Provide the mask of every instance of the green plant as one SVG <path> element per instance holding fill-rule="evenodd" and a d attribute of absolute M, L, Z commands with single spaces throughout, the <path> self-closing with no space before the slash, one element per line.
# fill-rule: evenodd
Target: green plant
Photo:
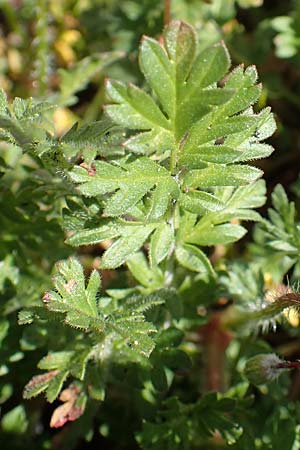
<path fill-rule="evenodd" d="M 299 445 L 297 422 L 300 410 L 287 394 L 291 381 L 286 370 L 300 365 L 283 359 L 288 353 L 282 348 L 275 349 L 283 358 L 274 355 L 274 348 L 258 334 L 280 326 L 293 336 L 288 314 L 299 309 L 298 276 L 298 225 L 295 207 L 279 184 L 272 193 L 273 205 L 266 220 L 255 209 L 263 206 L 267 198 L 263 172 L 252 162 L 271 155 L 274 147 L 263 142 L 275 132 L 276 124 L 270 109 L 255 107 L 262 93 L 255 66 L 231 68 L 231 60 L 224 42 L 208 46 L 198 42 L 196 30 L 183 21 L 173 21 L 166 26 L 159 40 L 143 36 L 139 50 L 139 66 L 144 78 L 143 87 L 110 79 L 106 81 L 106 104 L 100 120 L 77 123 L 60 135 L 55 128 L 56 107 L 70 107 L 76 104 L 78 92 L 86 86 L 85 71 L 90 79 L 124 55 L 115 51 L 83 58 L 69 71 L 60 69 L 61 85 L 57 91 L 50 90 L 47 103 L 42 97 L 47 92 L 47 42 L 42 40 L 38 48 L 41 64 L 38 73 L 40 98 L 9 101 L 2 90 L 0 100 L 1 154 L 1 208 L 0 291 L 2 297 L 0 331 L 0 404 L 8 405 L 1 423 L 3 444 L 10 436 L 12 448 L 31 447 L 35 441 L 42 448 L 53 448 L 55 438 L 62 449 L 77 448 L 82 437 L 88 441 L 100 434 L 109 448 L 180 449 L 234 448 L 243 450 L 281 448 L 283 429 L 285 448 L 292 449 Z M 14 398 L 20 399 L 20 386 L 25 400 L 44 393 L 51 406 L 50 428 L 65 428 L 53 438 L 48 426 L 43 433 L 37 432 L 49 407 L 32 401 L 15 405 Z M 235 257 L 235 243 L 247 234 L 243 221 L 259 222 L 254 231 L 255 242 L 249 245 L 247 261 Z M 132 18 L 133 10 L 140 17 L 132 2 L 126 2 L 123 10 Z M 291 286 L 282 285 L 287 271 L 293 276 Z M 270 410 L 278 401 L 282 408 L 270 415 Z M 45 37 L 45 23 L 40 23 L 40 33 Z M 258 2 L 240 2 L 240 6 L 250 6 Z M 273 268 L 275 258 L 281 266 Z"/>

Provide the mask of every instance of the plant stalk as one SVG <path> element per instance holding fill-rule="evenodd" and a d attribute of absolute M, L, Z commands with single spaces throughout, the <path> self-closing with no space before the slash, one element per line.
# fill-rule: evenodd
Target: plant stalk
<path fill-rule="evenodd" d="M 165 26 L 169 24 L 171 20 L 171 0 L 164 0 L 164 24 Z"/>
<path fill-rule="evenodd" d="M 36 39 L 35 37 L 36 45 L 36 64 L 35 68 L 37 84 L 38 94 L 40 97 L 44 97 L 46 95 L 48 88 L 49 63 L 49 59 L 48 24 L 48 0 L 38 0 L 36 6 Z"/>
<path fill-rule="evenodd" d="M 251 311 L 240 311 L 234 308 L 229 310 L 223 315 L 222 322 L 223 326 L 227 329 L 236 329 L 245 326 L 252 323 L 256 323 L 266 321 L 271 319 L 282 313 L 286 308 L 294 307 L 299 308 L 300 304 L 300 294 L 293 292 L 289 292 L 280 296 L 273 302 L 269 304 L 265 307 L 259 310 Z"/>
<path fill-rule="evenodd" d="M 226 330 L 222 326 L 220 314 L 215 313 L 211 318 L 209 322 L 202 327 L 199 331 L 203 345 L 204 367 L 204 391 L 211 391 L 224 392 L 226 389 L 226 382 L 225 371 L 226 359 L 225 352 L 232 339 L 232 335 Z"/>
<path fill-rule="evenodd" d="M 300 366 L 300 361 L 295 361 L 293 362 L 287 361 L 280 363 L 276 365 L 276 368 L 281 369 L 288 369 L 299 368 Z"/>

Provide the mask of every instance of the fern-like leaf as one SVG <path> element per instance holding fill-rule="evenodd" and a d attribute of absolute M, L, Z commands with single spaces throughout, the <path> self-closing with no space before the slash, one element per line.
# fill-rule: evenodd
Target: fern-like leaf
<path fill-rule="evenodd" d="M 140 67 L 150 88 L 150 93 L 130 84 L 109 80 L 107 84 L 107 94 L 112 104 L 106 105 L 106 113 L 112 121 L 130 131 L 131 135 L 124 144 L 130 154 L 122 158 L 89 161 L 73 168 L 69 176 L 84 196 L 96 197 L 104 208 L 105 226 L 100 225 L 98 229 L 81 229 L 68 239 L 68 243 L 78 245 L 118 238 L 103 256 L 102 268 L 115 268 L 124 263 L 150 239 L 149 258 L 152 265 L 158 265 L 176 250 L 178 263 L 190 268 L 188 258 L 193 257 L 198 271 L 213 271 L 206 256 L 199 248 L 186 245 L 207 246 L 230 243 L 239 239 L 247 232 L 241 225 L 231 223 L 232 219 L 260 221 L 260 216 L 251 210 L 264 203 L 263 184 L 255 182 L 262 175 L 262 171 L 245 163 L 251 160 L 268 156 L 274 150 L 261 142 L 274 132 L 275 123 L 268 107 L 259 113 L 254 113 L 252 106 L 260 95 L 261 87 L 257 82 L 257 73 L 254 67 L 244 69 L 241 65 L 228 74 L 230 59 L 224 43 L 217 44 L 201 53 L 197 53 L 196 37 L 193 28 L 182 22 L 175 21 L 168 25 L 164 31 L 162 43 L 146 36 L 142 40 L 139 55 Z M 174 214 L 181 227 L 174 226 Z M 128 235 L 129 225 L 135 235 Z"/>

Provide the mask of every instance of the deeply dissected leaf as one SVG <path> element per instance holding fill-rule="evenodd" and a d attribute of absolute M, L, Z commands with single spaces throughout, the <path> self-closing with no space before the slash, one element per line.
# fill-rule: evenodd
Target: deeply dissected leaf
<path fill-rule="evenodd" d="M 56 291 L 50 291 L 45 294 L 43 298 L 44 303 L 50 311 L 62 313 L 66 313 L 65 321 L 72 326 L 79 328 L 86 329 L 93 327 L 100 330 L 103 328 L 103 322 L 98 313 L 96 297 L 98 291 L 100 287 L 100 275 L 95 271 L 92 272 L 87 287 L 85 287 L 85 280 L 82 267 L 76 259 L 73 258 L 68 261 L 59 262 L 58 267 L 58 271 L 53 280 Z"/>
<path fill-rule="evenodd" d="M 107 360 L 117 358 L 120 350 L 130 352 L 142 358 L 149 357 L 155 346 L 153 335 L 156 331 L 156 327 L 146 320 L 145 313 L 152 309 L 165 303 L 166 299 L 163 290 L 147 295 L 134 295 L 123 297 L 118 301 L 108 297 L 98 299 L 98 293 L 100 285 L 100 278 L 96 271 L 92 271 L 86 287 L 84 273 L 81 265 L 75 258 L 71 258 L 67 261 L 63 261 L 57 265 L 57 272 L 52 281 L 57 291 L 49 291 L 44 295 L 43 300 L 49 311 L 65 315 L 65 324 L 76 328 L 80 328 L 89 333 L 85 338 L 86 346 L 81 338 L 68 345 L 68 349 L 49 353 L 39 361 L 38 367 L 46 372 L 33 377 L 24 388 L 23 398 L 31 398 L 45 391 L 48 402 L 52 402 L 59 396 L 65 381 L 70 375 L 83 383 L 89 375 L 89 360 Z M 45 320 L 42 314 L 35 307 L 32 320 L 39 318 Z M 101 380 L 101 388 L 104 393 L 104 380 Z M 100 340 L 99 351 L 96 343 Z M 104 341 L 108 346 L 106 351 Z"/>
<path fill-rule="evenodd" d="M 152 39 L 145 37 L 142 42 L 140 50 L 140 65 L 147 81 L 158 100 L 158 104 L 147 94 L 134 87 L 110 81 L 107 86 L 108 95 L 114 104 L 106 107 L 107 114 L 116 122 L 130 129 L 145 130 L 142 134 L 133 136 L 125 145 L 134 152 L 147 153 L 154 152 L 165 157 L 164 152 L 169 152 L 172 167 L 179 156 L 181 164 L 188 165 L 192 154 L 199 164 L 203 147 L 203 162 L 231 163 L 237 161 L 245 161 L 268 155 L 273 149 L 256 143 L 274 132 L 274 121 L 268 109 L 257 115 L 250 110 L 244 111 L 258 99 L 261 87 L 256 84 L 257 74 L 254 67 L 250 67 L 245 71 L 240 67 L 233 71 L 227 79 L 223 88 L 216 87 L 216 83 L 224 77 L 230 65 L 228 53 L 223 44 L 217 44 L 197 56 L 194 32 L 188 25 L 182 22 L 172 22 L 164 31 L 164 46 Z M 219 139 L 223 139 L 223 144 L 215 143 Z M 161 104 L 162 111 L 158 110 Z M 244 114 L 233 115 L 240 112 Z"/>
<path fill-rule="evenodd" d="M 57 273 L 52 280 L 57 291 L 49 291 L 44 295 L 43 300 L 49 311 L 65 314 L 65 323 L 73 327 L 96 333 L 104 336 L 112 332 L 116 333 L 124 339 L 125 343 L 133 347 L 139 353 L 145 356 L 149 356 L 154 347 L 154 343 L 150 335 L 156 331 L 155 327 L 150 323 L 145 321 L 143 312 L 154 306 L 164 303 L 164 298 L 159 296 L 151 296 L 145 299 L 141 298 L 137 301 L 130 297 L 123 301 L 123 305 L 106 312 L 98 303 L 97 297 L 100 285 L 100 278 L 98 272 L 92 271 L 86 287 L 83 269 L 80 263 L 74 258 L 60 262 L 57 266 Z M 90 356 L 89 352 L 84 351 L 77 354 L 71 350 L 50 355 L 40 361 L 40 367 L 50 369 L 54 371 L 60 370 L 53 382 L 46 383 L 45 388 L 43 383 L 43 389 L 51 387 L 50 397 L 54 398 L 54 392 L 58 383 L 57 377 L 64 379 L 70 371 L 75 376 L 81 380 L 84 376 L 85 366 Z"/>
<path fill-rule="evenodd" d="M 253 247 L 257 256 L 261 256 L 267 268 L 272 272 L 275 270 L 274 261 L 277 260 L 282 261 L 277 268 L 280 274 L 295 265 L 294 271 L 298 274 L 299 268 L 299 251 L 300 245 L 299 234 L 300 226 L 296 208 L 294 202 L 289 202 L 285 190 L 281 185 L 277 185 L 272 194 L 272 202 L 273 208 L 268 209 L 268 214 L 269 218 L 262 221 L 255 231 L 255 237 L 256 243 Z"/>
<path fill-rule="evenodd" d="M 84 196 L 97 198 L 104 208 L 105 222 L 99 228 L 79 229 L 67 241 L 72 245 L 81 245 L 110 239 L 114 241 L 102 258 L 102 268 L 116 268 L 125 262 L 150 239 L 149 255 L 151 264 L 159 264 L 179 246 L 178 254 L 184 254 L 181 243 L 183 230 L 175 230 L 174 237 L 169 226 L 177 204 L 197 217 L 188 229 L 189 236 L 182 241 L 204 246 L 233 242 L 244 236 L 245 230 L 241 225 L 228 223 L 233 219 L 260 220 L 260 216 L 251 209 L 259 204 L 252 199 L 256 189 L 247 189 L 247 185 L 258 186 L 255 181 L 262 176 L 262 171 L 244 163 L 255 159 L 267 156 L 272 152 L 273 147 L 260 143 L 274 132 L 275 123 L 268 107 L 256 114 L 252 107 L 260 95 L 261 87 L 257 82 L 257 73 L 254 66 L 244 69 L 241 65 L 228 74 L 230 59 L 224 43 L 216 44 L 198 54 L 195 33 L 192 27 L 183 22 L 175 21 L 166 26 L 161 42 L 145 36 L 142 40 L 139 55 L 140 68 L 150 88 L 150 93 L 133 85 L 111 80 L 107 81 L 106 90 L 111 103 L 105 107 L 106 115 L 116 124 L 133 131 L 124 144 L 131 155 L 113 160 L 98 159 L 76 166 L 70 173 L 70 177 Z M 239 194 L 249 206 L 237 206 Z M 115 221 L 120 215 L 124 221 L 129 218 L 132 224 Z M 226 197 L 229 188 L 236 187 L 236 191 L 231 189 L 232 200 Z M 182 263 L 186 258 L 177 257 Z"/>

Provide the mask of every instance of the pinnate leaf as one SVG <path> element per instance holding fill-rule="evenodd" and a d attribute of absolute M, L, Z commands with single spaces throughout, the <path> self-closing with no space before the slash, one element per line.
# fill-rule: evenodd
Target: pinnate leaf
<path fill-rule="evenodd" d="M 159 265 L 178 245 L 178 260 L 188 267 L 185 244 L 202 246 L 231 243 L 241 238 L 246 230 L 238 224 L 229 222 L 233 219 L 260 221 L 260 215 L 251 209 L 263 204 L 255 200 L 255 191 L 246 186 L 256 186 L 256 182 L 262 175 L 262 171 L 244 163 L 270 155 L 273 148 L 261 142 L 274 132 L 276 125 L 269 107 L 256 114 L 252 106 L 258 99 L 261 91 L 256 68 L 239 66 L 227 74 L 231 64 L 228 52 L 223 42 L 198 53 L 194 28 L 183 22 L 175 21 L 167 25 L 160 41 L 143 36 L 139 53 L 139 64 L 150 90 L 146 91 L 130 84 L 109 80 L 106 86 L 107 95 L 110 102 L 106 107 L 106 114 L 114 123 L 132 131 L 123 145 L 134 154 L 113 160 L 97 160 L 75 167 L 70 173 L 70 177 L 84 196 L 97 197 L 105 216 L 101 218 L 99 228 L 78 229 L 67 241 L 73 246 L 112 240 L 112 244 L 104 254 L 102 260 L 102 268 L 116 268 L 127 261 L 149 241 L 149 256 L 151 265 Z M 181 228 L 171 233 L 169 225 L 176 210 Z M 188 216 L 187 212 L 195 216 L 189 226 L 182 225 Z M 202 255 L 198 254 L 197 266 L 200 271 Z M 192 258 L 197 258 L 194 248 Z"/>

